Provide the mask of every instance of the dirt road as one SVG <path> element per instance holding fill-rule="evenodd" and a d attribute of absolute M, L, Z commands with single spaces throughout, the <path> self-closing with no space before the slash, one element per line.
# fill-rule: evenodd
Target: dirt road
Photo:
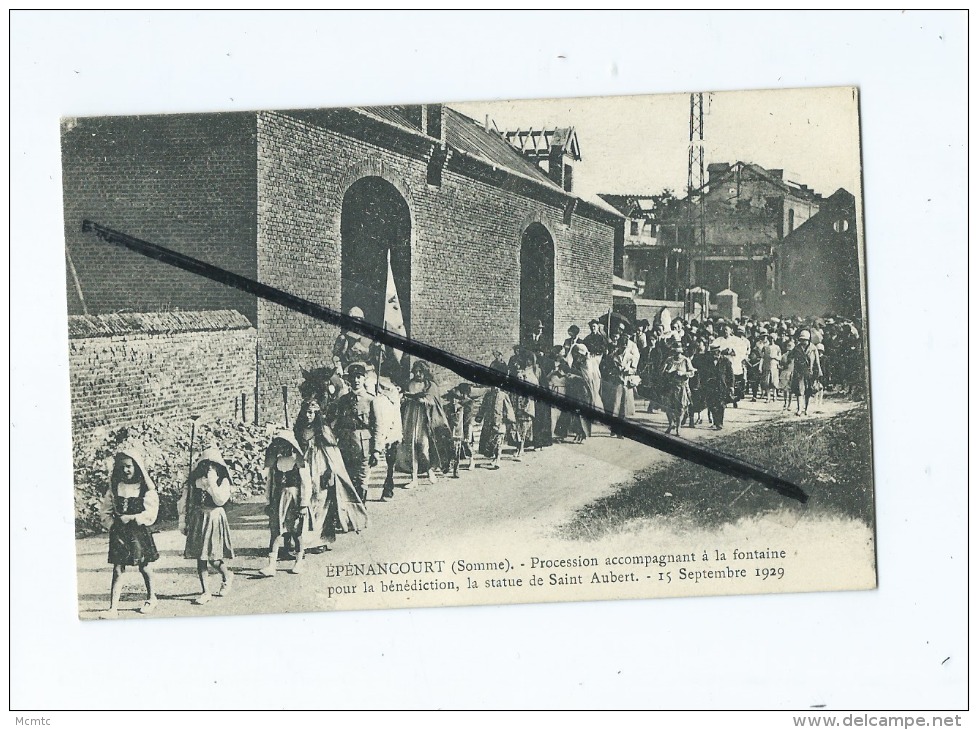
<path fill-rule="evenodd" d="M 476 468 L 457 479 L 446 478 L 408 490 L 397 488 L 394 500 L 381 503 L 379 486 L 373 484 L 368 498 L 369 526 L 359 535 L 340 535 L 329 552 L 308 557 L 303 575 L 289 575 L 290 562 L 281 562 L 275 579 L 262 577 L 257 570 L 265 563 L 268 535 L 264 504 L 239 504 L 229 509 L 236 555 L 231 567 L 236 576 L 232 591 L 202 607 L 190 603 L 199 590 L 194 564 L 182 557 L 184 537 L 167 524 L 155 536 L 162 557 L 154 566 L 160 600 L 154 616 L 218 615 L 231 613 L 300 612 L 334 608 L 336 599 L 328 594 L 327 566 L 349 562 L 381 561 L 433 555 L 472 558 L 508 553 L 514 546 L 553 549 L 555 528 L 571 519 L 575 511 L 598 497 L 608 494 L 637 470 L 674 458 L 634 442 L 612 438 L 605 429 L 596 426 L 594 435 L 582 445 L 558 444 L 536 453 L 529 452 L 519 464 L 506 455 L 498 472 L 484 469 L 484 461 L 477 456 Z M 107 537 L 102 536 L 77 540 L 80 618 L 96 618 L 107 605 L 111 568 L 106 564 Z M 764 422 L 797 417 L 782 411 L 781 405 L 747 401 L 727 410 L 725 434 Z M 127 574 L 120 617 L 138 617 L 144 596 L 140 574 L 132 568 Z M 637 421 L 664 431 L 664 414 L 644 414 L 645 403 L 639 402 Z M 807 418 L 823 418 L 853 406 L 852 402 L 827 400 L 819 413 Z M 694 429 L 684 429 L 681 436 L 694 440 L 711 439 L 716 433 L 704 424 Z M 212 574 L 212 588 L 216 593 L 220 577 Z M 408 480 L 399 474 L 399 486 Z M 492 602 L 490 596 L 476 602 Z"/>

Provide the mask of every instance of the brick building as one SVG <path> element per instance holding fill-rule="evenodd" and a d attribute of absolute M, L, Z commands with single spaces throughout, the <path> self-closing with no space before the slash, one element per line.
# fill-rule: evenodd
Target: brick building
<path fill-rule="evenodd" d="M 485 363 L 494 349 L 515 343 L 533 320 L 542 319 L 548 337 L 611 307 L 614 238 L 620 214 L 604 202 L 574 195 L 568 178 L 556 182 L 495 132 L 445 106 L 420 106 L 83 119 L 65 121 L 62 134 L 69 313 L 133 311 L 234 309 L 244 314 L 257 328 L 258 395 L 263 419 L 281 418 L 281 387 L 297 384 L 301 368 L 325 363 L 337 332 L 334 327 L 101 243 L 80 231 L 83 218 L 200 258 L 331 307 L 361 306 L 370 320 L 381 323 L 388 252 L 410 336 Z M 553 170 L 566 168 L 548 157 Z"/>
<path fill-rule="evenodd" d="M 854 195 L 841 188 L 822 201 L 819 212 L 798 227 L 781 242 L 777 270 L 780 296 L 779 311 L 789 315 L 839 315 L 862 321 L 861 281 Z"/>

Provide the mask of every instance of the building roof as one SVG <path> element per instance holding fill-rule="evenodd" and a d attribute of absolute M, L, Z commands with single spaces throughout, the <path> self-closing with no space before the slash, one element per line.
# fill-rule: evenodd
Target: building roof
<path fill-rule="evenodd" d="M 72 315 L 68 317 L 68 333 L 69 339 L 131 335 L 166 334 L 182 332 L 220 331 L 252 328 L 248 318 L 235 310 L 213 310 L 211 311 L 175 311 L 148 313 L 130 312 L 94 315 Z"/>
<path fill-rule="evenodd" d="M 509 143 L 495 132 L 487 131 L 481 123 L 445 106 L 444 115 L 446 126 L 446 140 L 452 147 L 518 173 L 559 188 L 538 166 L 524 157 Z"/>
<path fill-rule="evenodd" d="M 839 188 L 830 196 L 822 200 L 819 211 L 801 224 L 790 233 L 786 235 L 782 242 L 788 245 L 792 244 L 792 239 L 812 229 L 817 228 L 824 224 L 829 226 L 842 211 L 854 208 L 855 198 L 850 192 L 843 188 Z"/>
<path fill-rule="evenodd" d="M 711 175 L 706 187 L 710 187 L 740 170 L 749 170 L 786 193 L 806 199 L 815 199 L 820 197 L 815 191 L 803 185 L 798 185 L 785 182 L 782 170 L 769 170 L 754 163 L 739 161 L 723 170 L 717 170 L 719 165 L 710 165 Z M 718 173 L 715 178 L 713 175 L 714 169 Z"/>
<path fill-rule="evenodd" d="M 648 195 L 626 194 L 602 194 L 598 196 L 628 218 L 644 218 L 654 216 L 655 210 L 654 196 Z"/>
<path fill-rule="evenodd" d="M 526 158 L 497 132 L 486 130 L 483 124 L 447 106 L 443 106 L 443 122 L 446 142 L 449 147 L 492 166 L 560 192 L 564 195 L 582 200 L 603 211 L 621 218 L 621 212 L 596 196 L 569 193 L 551 179 L 534 163 Z M 394 106 L 356 107 L 357 112 L 395 126 L 404 131 L 424 136 L 420 129 L 400 113 Z"/>
<path fill-rule="evenodd" d="M 559 127 L 550 130 L 546 129 L 535 130 L 531 128 L 526 130 L 520 129 L 506 131 L 501 133 L 507 142 L 524 154 L 533 157 L 547 157 L 552 147 L 558 147 L 566 154 L 570 155 L 574 160 L 581 160 L 580 148 L 575 129 L 571 127 Z"/>

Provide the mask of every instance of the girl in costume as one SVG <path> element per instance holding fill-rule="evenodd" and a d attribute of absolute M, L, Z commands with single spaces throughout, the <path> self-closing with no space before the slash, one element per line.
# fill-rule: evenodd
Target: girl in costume
<path fill-rule="evenodd" d="M 291 431 L 280 431 L 275 435 L 266 451 L 265 466 L 267 473 L 266 492 L 267 496 L 270 534 L 268 564 L 260 570 L 261 574 L 270 577 L 275 577 L 279 546 L 283 543 L 285 536 L 291 536 L 296 556 L 295 563 L 290 572 L 297 574 L 302 572 L 304 554 L 302 544 L 302 535 L 305 528 L 311 527 L 312 519 L 309 506 L 311 497 L 311 480 L 303 457 L 302 450 Z"/>
<path fill-rule="evenodd" d="M 426 473 L 433 484 L 437 478 L 437 472 L 449 471 L 453 453 L 451 432 L 441 400 L 439 390 L 429 367 L 425 362 L 419 360 L 412 365 L 411 378 L 402 396 L 402 437 L 398 453 L 398 469 L 411 475 L 410 487 L 416 486 L 419 474 Z"/>
<path fill-rule="evenodd" d="M 466 469 L 471 470 L 474 464 L 474 455 L 471 447 L 475 400 L 470 382 L 462 382 L 448 392 L 445 397 L 447 403 L 446 412 L 451 430 L 453 444 L 452 477 L 457 479 L 461 460 L 465 458 L 468 462 Z"/>
<path fill-rule="evenodd" d="M 157 601 L 150 564 L 160 557 L 149 527 L 156 522 L 159 506 L 159 497 L 156 486 L 145 467 L 141 451 L 134 446 L 119 449 L 114 458 L 109 488 L 103 497 L 100 507 L 101 524 L 109 530 L 108 562 L 113 565 L 111 588 L 110 607 L 101 617 L 116 618 L 122 587 L 122 576 L 127 566 L 136 566 L 141 574 L 146 588 L 147 600 L 139 610 L 143 613 L 150 613 L 155 609 Z"/>
<path fill-rule="evenodd" d="M 207 587 L 208 565 L 213 567 L 223 576 L 218 596 L 227 596 L 234 578 L 227 564 L 227 560 L 234 557 L 229 522 L 223 506 L 230 500 L 232 484 L 228 467 L 217 447 L 211 447 L 201 454 L 192 471 L 179 504 L 181 531 L 187 536 L 184 558 L 196 560 L 201 592 L 192 602 L 199 605 L 207 603 L 211 597 Z"/>
<path fill-rule="evenodd" d="M 690 401 L 689 380 L 695 375 L 696 371 L 689 358 L 684 355 L 682 346 L 679 340 L 671 340 L 669 344 L 669 354 L 662 364 L 660 373 L 661 377 L 661 385 L 662 403 L 667 415 L 668 422 L 667 435 L 674 430 L 677 435 L 689 409 Z"/>
<path fill-rule="evenodd" d="M 297 444 L 300 446 L 311 483 L 310 509 L 312 530 L 306 532 L 303 544 L 304 549 L 327 550 L 339 532 L 358 532 L 367 525 L 366 509 L 356 489 L 341 452 L 339 436 L 331 425 L 326 410 L 334 411 L 341 405 L 345 421 L 357 418 L 355 399 L 366 397 L 361 389 L 366 370 L 362 363 L 351 363 L 347 376 L 358 373 L 361 390 L 359 394 L 348 392 L 337 398 L 326 381 L 307 372 L 305 381 L 299 386 L 303 401 L 294 429 Z"/>

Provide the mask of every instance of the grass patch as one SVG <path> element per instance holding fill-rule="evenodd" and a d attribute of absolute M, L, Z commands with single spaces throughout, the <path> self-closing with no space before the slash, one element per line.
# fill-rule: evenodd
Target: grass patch
<path fill-rule="evenodd" d="M 625 530 L 633 520 L 666 520 L 672 527 L 714 529 L 773 511 L 798 515 L 846 517 L 861 521 L 873 528 L 874 509 L 869 412 L 865 403 L 831 418 L 778 422 L 748 428 L 710 440 L 711 447 L 764 467 L 800 485 L 810 497 L 804 506 L 752 481 L 730 477 L 680 459 L 641 472 L 615 492 L 580 509 L 571 522 L 557 529 L 560 537 L 571 539 L 596 539 Z"/>

